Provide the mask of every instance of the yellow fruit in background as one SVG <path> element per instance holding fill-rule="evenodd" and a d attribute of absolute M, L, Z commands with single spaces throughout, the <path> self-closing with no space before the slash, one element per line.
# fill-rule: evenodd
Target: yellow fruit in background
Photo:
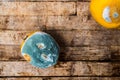
<path fill-rule="evenodd" d="M 91 0 L 90 6 L 90 10 L 91 14 L 95 20 L 103 26 L 107 28 L 120 28 L 120 0 Z"/>

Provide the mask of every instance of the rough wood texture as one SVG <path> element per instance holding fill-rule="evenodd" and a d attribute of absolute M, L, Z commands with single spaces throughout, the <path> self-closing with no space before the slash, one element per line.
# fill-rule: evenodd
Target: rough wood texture
<path fill-rule="evenodd" d="M 90 13 L 89 10 L 89 4 L 91 3 L 87 2 L 84 2 L 84 5 L 83 2 L 77 2 L 77 14 L 78 16 L 87 17 L 89 18 Z"/>
<path fill-rule="evenodd" d="M 120 64 L 118 63 L 107 63 L 103 62 L 105 63 L 93 62 L 61 62 L 54 66 L 46 69 L 42 69 L 31 66 L 28 62 L 22 62 L 24 61 L 19 62 L 15 62 L 16 61 L 12 62 L 0 62 L 0 76 L 84 76 L 82 75 L 87 76 L 114 76 L 112 75 L 116 76 L 120 76 L 120 72 L 119 70 Z"/>
<path fill-rule="evenodd" d="M 78 30 L 80 31 L 45 31 L 48 33 L 52 35 L 61 47 L 62 46 L 86 46 L 84 45 L 90 46 L 97 45 L 106 46 L 104 45 L 111 46 L 109 45 L 119 46 L 120 44 L 120 37 L 119 39 L 120 35 L 119 36 L 120 32 L 118 29 L 118 31 L 114 30 L 115 31 L 110 30 L 98 31 L 82 30 Z M 13 45 L 20 45 L 26 34 L 30 33 L 30 31 L 0 31 L 0 44 Z"/>
<path fill-rule="evenodd" d="M 82 16 L 0 16 L 0 29 L 9 30 L 32 30 L 30 31 L 35 30 L 45 30 L 43 29 L 52 30 L 80 30 L 84 29 L 83 30 L 87 29 L 92 30 L 104 30 L 104 28 L 97 24 L 91 17 L 91 15 L 89 20 L 88 17 L 85 17 L 81 15 Z"/>
<path fill-rule="evenodd" d="M 38 16 L 0 16 L 0 29 L 7 30 L 34 30 L 43 29 L 46 21 L 46 17 L 42 16 L 38 18 Z"/>
<path fill-rule="evenodd" d="M 72 61 L 85 60 L 100 61 L 113 61 L 120 60 L 120 46 L 108 46 L 110 47 L 106 46 L 90 46 L 88 47 L 61 47 L 60 56 L 59 61 L 69 61 L 67 60 Z M 1 45 L 0 48 L 0 60 L 7 60 L 5 61 L 13 60 L 11 61 L 17 60 L 15 61 L 19 60 L 17 61 L 21 60 L 24 60 L 20 52 L 20 46 L 4 45 L 5 46 Z"/>
<path fill-rule="evenodd" d="M 26 78 L 0 78 L 0 80 L 120 80 L 120 77 L 32 77 L 28 78 L 24 77 Z"/>
<path fill-rule="evenodd" d="M 0 0 L 0 76 L 0 80 L 120 80 L 120 45 L 120 30 L 108 30 L 102 27 L 97 23 L 94 21 L 90 14 L 89 9 L 89 1 L 91 0 Z M 33 31 L 38 31 L 40 30 L 45 31 L 53 36 L 60 46 L 61 47 L 60 56 L 58 64 L 53 67 L 46 69 L 39 69 L 35 67 L 34 67 L 24 60 L 20 53 L 20 45 L 26 34 Z M 112 76 L 119 76 L 117 77 L 110 77 Z"/>
<path fill-rule="evenodd" d="M 1 24 L 0 28 L 3 29 L 18 30 L 34 30 L 47 28 L 45 29 L 50 30 L 71 30 L 75 29 L 79 30 L 80 29 L 98 30 L 102 30 L 105 28 L 103 28 L 97 23 L 93 20 L 89 12 L 89 6 L 88 8 L 89 3 L 87 2 L 77 2 L 77 15 L 79 16 L 74 15 L 70 16 L 0 16 L 0 26 Z"/>
<path fill-rule="evenodd" d="M 0 0 L 2 2 L 42 2 L 40 1 L 45 2 L 51 2 L 49 1 L 53 2 L 51 1 L 57 2 L 61 1 L 62 2 L 74 2 L 72 1 L 77 2 L 75 1 L 82 2 L 90 2 L 90 0 Z"/>
<path fill-rule="evenodd" d="M 40 1 L 44 2 L 55 1 L 55 2 L 60 1 L 66 1 L 64 2 L 68 1 L 66 2 L 71 1 L 79 1 L 77 0 L 0 0 L 2 2 L 40 2 L 38 1 L 42 2 Z M 84 1 L 86 0 L 78 0 L 80 1 Z M 90 0 L 88 0 L 85 1 L 89 1 Z"/>
<path fill-rule="evenodd" d="M 71 15 L 76 13 L 76 6 L 75 2 L 1 2 L 0 5 L 0 15 Z M 68 9 L 69 8 L 71 9 Z"/>

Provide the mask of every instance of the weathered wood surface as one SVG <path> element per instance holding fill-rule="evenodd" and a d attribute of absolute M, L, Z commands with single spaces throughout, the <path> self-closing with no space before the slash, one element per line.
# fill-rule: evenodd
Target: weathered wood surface
<path fill-rule="evenodd" d="M 21 30 L 33 30 L 33 29 L 35 30 L 47 28 L 45 29 L 50 30 L 71 30 L 75 29 L 79 30 L 80 29 L 98 30 L 102 30 L 105 28 L 103 28 L 97 23 L 93 20 L 89 12 L 89 2 L 77 2 L 77 7 L 76 11 L 77 9 L 77 13 L 76 15 L 68 16 L 46 16 L 48 15 L 44 16 L 29 16 L 31 15 L 27 16 L 20 16 L 22 15 L 15 16 L 17 15 L 0 16 L 0 29 Z"/>
<path fill-rule="evenodd" d="M 0 80 L 120 80 L 120 77 L 28 77 L 30 78 L 26 77 L 24 78 L 0 78 Z"/>
<path fill-rule="evenodd" d="M 115 61 L 120 60 L 120 46 L 108 46 L 110 47 L 106 46 L 90 46 L 86 47 L 61 47 L 60 56 L 59 61 L 82 61 L 80 60 L 84 61 L 88 61 L 86 60 L 93 61 Z M 13 60 L 17 61 L 24 60 L 21 54 L 20 50 L 20 46 L 10 45 L 1 45 L 0 48 L 0 60 L 5 61 L 10 61 L 8 60 L 15 61 Z"/>
<path fill-rule="evenodd" d="M 29 77 L 31 78 L 1 78 L 0 80 L 120 80 L 120 78 L 118 77 L 35 77 L 37 78 L 33 77 Z"/>
<path fill-rule="evenodd" d="M 0 5 L 0 15 L 71 15 L 76 13 L 76 6 L 75 2 L 1 2 Z M 71 9 L 68 9 L 69 8 Z"/>
<path fill-rule="evenodd" d="M 72 1 L 77 2 L 75 1 L 82 2 L 89 2 L 91 0 L 0 0 L 2 2 L 40 2 L 38 1 L 43 2 L 49 2 L 51 1 L 54 2 L 52 1 L 57 2 L 74 2 Z"/>
<path fill-rule="evenodd" d="M 105 29 L 95 22 L 91 17 L 91 15 L 89 19 L 87 18 L 89 17 L 84 17 L 84 15 L 80 15 L 82 16 L 0 16 L 0 29 L 7 30 L 32 30 L 30 31 L 35 30 L 45 30 L 43 29 L 50 30 L 83 30 L 81 29 L 85 30 L 87 29 L 88 30 L 105 30 Z"/>
<path fill-rule="evenodd" d="M 120 31 L 118 30 L 113 30 L 115 31 L 111 30 L 95 31 L 85 30 L 81 30 L 75 31 L 77 30 L 73 31 L 75 30 L 71 31 L 59 31 L 53 30 L 55 31 L 45 31 L 48 33 L 52 35 L 56 40 L 60 46 L 86 46 L 84 45 L 89 46 L 97 45 L 104 46 L 110 46 L 114 45 L 115 46 L 119 46 L 120 44 Z M 29 31 L 0 31 L 0 44 L 7 45 L 20 45 L 25 36 L 26 35 L 31 32 Z"/>
<path fill-rule="evenodd" d="M 53 16 L 58 15 L 63 15 L 63 16 L 67 15 L 82 16 L 81 18 L 84 17 L 88 18 L 90 17 L 89 6 L 89 2 L 0 2 L 0 15 L 28 15 L 26 16 L 31 15 L 41 15 L 43 16 L 47 15 L 45 16 L 55 15 Z M 84 21 L 86 20 L 84 19 L 83 19 Z"/>
<path fill-rule="evenodd" d="M 90 1 L 88 0 L 0 0 L 2 2 L 40 2 L 38 1 L 43 2 L 48 2 L 52 1 L 56 2 L 60 1 L 61 3 L 62 1 L 66 2 L 75 1 L 73 2 L 78 1 Z"/>
<path fill-rule="evenodd" d="M 60 62 L 56 65 L 52 67 L 46 69 L 42 69 L 34 67 L 27 62 L 21 61 L 22 62 L 17 62 L 13 61 L 15 62 L 0 62 L 0 76 L 120 76 L 120 72 L 119 70 L 120 64 L 118 63 L 108 63 L 102 62 L 104 63 L 94 62 L 81 62 L 77 61 L 71 62 L 72 61 L 68 62 Z"/>
<path fill-rule="evenodd" d="M 1 80 L 120 80 L 120 30 L 109 30 L 105 29 L 95 22 L 91 16 L 89 10 L 89 1 L 91 0 L 0 0 L 0 77 L 4 77 L 0 79 Z M 33 31 L 38 31 L 40 30 L 45 31 L 53 36 L 60 46 L 61 47 L 60 56 L 58 64 L 53 67 L 46 69 L 41 69 L 34 67 L 24 60 L 20 53 L 20 45 L 26 34 Z M 112 76 L 119 76 L 117 77 L 110 77 Z"/>

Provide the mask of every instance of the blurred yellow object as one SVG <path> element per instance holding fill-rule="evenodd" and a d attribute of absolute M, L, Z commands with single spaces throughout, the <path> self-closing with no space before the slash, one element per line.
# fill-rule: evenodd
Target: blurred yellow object
<path fill-rule="evenodd" d="M 120 0 L 91 0 L 90 6 L 90 10 L 91 14 L 95 20 L 103 26 L 107 28 L 120 28 Z"/>

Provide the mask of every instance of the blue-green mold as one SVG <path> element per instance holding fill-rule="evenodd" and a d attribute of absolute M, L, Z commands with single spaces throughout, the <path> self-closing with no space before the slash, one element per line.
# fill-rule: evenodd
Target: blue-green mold
<path fill-rule="evenodd" d="M 22 46 L 21 51 L 22 55 L 29 60 L 31 64 L 37 67 L 42 68 L 46 68 L 52 66 L 56 64 L 59 56 L 59 51 L 60 49 L 58 45 L 54 39 L 48 34 L 43 32 L 36 32 L 34 33 L 27 38 Z"/>

